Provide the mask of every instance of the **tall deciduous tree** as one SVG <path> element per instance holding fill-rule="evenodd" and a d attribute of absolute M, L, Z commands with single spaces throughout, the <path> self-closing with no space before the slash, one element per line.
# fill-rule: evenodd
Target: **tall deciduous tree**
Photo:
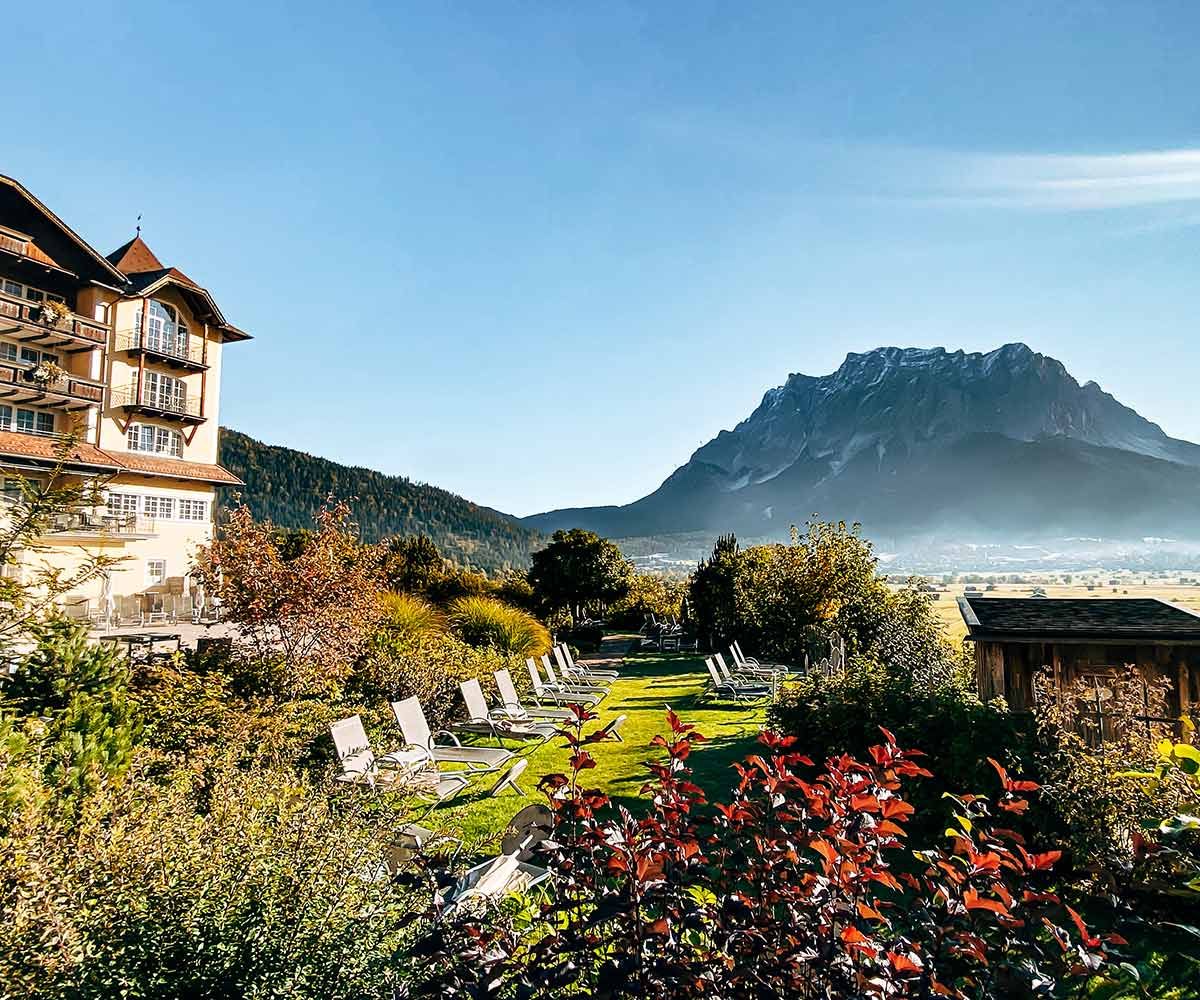
<path fill-rule="evenodd" d="M 604 605 L 621 598 L 627 593 L 633 578 L 633 568 L 615 544 L 592 532 L 580 529 L 556 530 L 549 545 L 533 554 L 529 578 L 536 600 L 549 611 L 567 610 L 577 619 L 581 617 L 584 607 L 590 604 Z"/>
<path fill-rule="evenodd" d="M 271 524 L 255 521 L 247 506 L 233 509 L 218 539 L 198 553 L 198 573 L 212 590 L 221 597 L 227 620 L 238 626 L 240 636 L 261 665 L 272 667 L 262 680 L 272 694 L 292 696 L 342 679 L 364 647 L 381 614 L 378 547 L 359 544 L 346 503 L 335 503 L 320 509 L 312 532 L 301 552 L 286 559 Z"/>

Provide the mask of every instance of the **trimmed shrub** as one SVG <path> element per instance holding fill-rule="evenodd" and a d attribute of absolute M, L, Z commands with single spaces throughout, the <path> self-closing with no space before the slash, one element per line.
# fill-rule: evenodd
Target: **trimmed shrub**
<path fill-rule="evenodd" d="M 449 610 L 449 623 L 454 632 L 465 642 L 474 648 L 491 648 L 505 654 L 523 657 L 539 656 L 551 649 L 551 639 L 548 630 L 528 613 L 492 598 L 480 596 L 461 597 L 452 603 Z"/>
<path fill-rule="evenodd" d="M 955 680 L 923 684 L 910 673 L 892 670 L 880 664 L 855 660 L 844 670 L 828 676 L 814 674 L 788 686 L 770 712 L 770 724 L 781 733 L 799 736 L 815 758 L 822 759 L 845 753 L 861 756 L 877 741 L 880 725 L 894 733 L 901 743 L 926 753 L 923 763 L 936 776 L 915 786 L 910 793 L 922 819 L 936 826 L 946 816 L 941 793 L 957 789 L 985 787 L 994 776 L 988 757 L 1025 771 L 1033 767 L 1033 736 L 1001 703 L 983 704 L 970 688 Z"/>

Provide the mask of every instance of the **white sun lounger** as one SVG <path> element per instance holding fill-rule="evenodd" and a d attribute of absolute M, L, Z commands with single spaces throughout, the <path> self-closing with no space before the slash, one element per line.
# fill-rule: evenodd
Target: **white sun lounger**
<path fill-rule="evenodd" d="M 552 688 L 544 681 L 533 658 L 528 657 L 526 663 L 533 688 L 534 699 L 540 703 L 544 700 L 560 705 L 578 704 L 588 708 L 593 708 L 600 702 L 600 697 L 594 693 L 575 691 L 566 691 L 556 686 Z"/>
<path fill-rule="evenodd" d="M 515 892 L 527 891 L 547 880 L 551 874 L 549 869 L 530 863 L 534 847 L 541 841 L 547 839 L 553 831 L 553 815 L 545 805 L 535 803 L 519 811 L 512 819 L 502 843 L 502 854 L 468 870 L 447 895 L 442 916 L 447 916 L 471 900 L 494 901 Z"/>
<path fill-rule="evenodd" d="M 509 718 L 495 715 L 489 708 L 478 679 L 472 678 L 460 683 L 460 689 L 469 716 L 466 721 L 453 723 L 452 730 L 463 732 L 480 733 L 493 736 L 498 742 L 503 739 L 523 741 L 535 740 L 544 741 L 557 732 L 558 727 L 551 722 L 515 721 Z"/>
<path fill-rule="evenodd" d="M 711 689 L 714 694 L 729 697 L 737 701 L 753 701 L 765 698 L 770 695 L 770 689 L 764 686 L 753 686 L 734 683 L 721 677 L 718 673 L 712 657 L 708 657 L 705 661 L 711 680 Z"/>
<path fill-rule="evenodd" d="M 513 752 L 505 749 L 463 746 L 454 734 L 447 731 L 431 732 L 418 698 L 413 696 L 398 702 L 391 702 L 391 709 L 406 743 L 411 746 L 426 750 L 435 762 L 462 763 L 475 773 L 494 771 L 506 766 L 514 757 Z M 452 741 L 449 745 L 436 743 L 437 736 L 447 736 Z"/>
<path fill-rule="evenodd" d="M 554 647 L 554 655 L 559 667 L 560 673 L 567 681 L 606 686 L 619 678 L 619 672 L 612 670 L 595 670 L 588 667 L 581 667 L 575 662 L 568 646 L 564 643 Z"/>
<path fill-rule="evenodd" d="M 458 793 L 469 783 L 465 774 L 445 773 L 439 771 L 429 753 L 422 748 L 414 747 L 390 753 L 378 759 L 372 751 L 360 717 L 356 715 L 330 725 L 330 731 L 343 770 L 334 780 L 354 784 L 365 784 L 373 788 L 383 786 L 409 789 L 418 795 L 430 795 L 441 801 Z"/>
<path fill-rule="evenodd" d="M 500 709 L 494 710 L 494 714 L 500 712 L 516 721 L 538 721 L 547 720 L 559 722 L 571 721 L 575 718 L 574 713 L 568 709 L 558 708 L 528 707 L 522 705 L 509 672 L 506 668 L 495 672 L 494 676 L 501 699 L 502 705 Z"/>
<path fill-rule="evenodd" d="M 541 658 L 542 665 L 548 679 L 548 686 L 569 692 L 585 694 L 597 694 L 602 700 L 609 692 L 609 687 L 605 685 L 569 681 L 556 676 L 549 654 L 544 654 Z"/>

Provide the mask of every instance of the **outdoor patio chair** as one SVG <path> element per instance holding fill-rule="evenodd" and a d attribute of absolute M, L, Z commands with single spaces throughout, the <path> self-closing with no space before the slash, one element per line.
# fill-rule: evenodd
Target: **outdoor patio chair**
<path fill-rule="evenodd" d="M 541 658 L 542 666 L 548 679 L 548 685 L 568 693 L 589 694 L 597 694 L 601 700 L 610 692 L 607 685 L 577 682 L 561 679 L 556 675 L 549 654 L 544 654 Z"/>
<path fill-rule="evenodd" d="M 558 722 L 572 721 L 576 716 L 570 709 L 560 708 L 527 707 L 521 704 L 511 676 L 507 668 L 495 671 L 494 676 L 501 699 L 501 709 L 507 716 L 515 721 L 537 721 L 548 720 Z"/>
<path fill-rule="evenodd" d="M 390 706 L 406 744 L 427 751 L 435 763 L 461 763 L 476 774 L 495 771 L 508 764 L 515 755 L 507 749 L 464 746 L 453 733 L 443 730 L 432 733 L 419 700 L 415 695 L 399 702 L 392 702 Z M 451 741 L 450 745 L 436 743 L 438 736 L 447 736 Z"/>
<path fill-rule="evenodd" d="M 469 783 L 465 774 L 443 773 L 437 770 L 428 753 L 418 748 L 411 748 L 376 757 L 371 748 L 360 717 L 356 715 L 330 725 L 330 731 L 343 770 L 334 780 L 352 784 L 365 784 L 372 788 L 383 786 L 409 788 L 419 795 L 427 794 L 441 801 L 458 793 Z"/>
<path fill-rule="evenodd" d="M 619 679 L 620 674 L 618 670 L 596 668 L 589 665 L 582 666 L 576 662 L 567 643 L 559 643 L 556 655 L 559 659 L 560 667 L 565 666 L 564 673 L 572 674 L 596 678 L 604 684 Z"/>
<path fill-rule="evenodd" d="M 556 686 L 552 687 L 544 681 L 533 658 L 528 656 L 526 663 L 532 684 L 534 698 L 540 705 L 543 700 L 549 701 L 559 706 L 577 704 L 587 708 L 594 708 L 601 699 L 597 694 L 577 691 L 567 691 Z"/>
<path fill-rule="evenodd" d="M 489 709 L 481 685 L 477 679 L 473 678 L 460 683 L 460 689 L 468 715 L 468 720 L 451 724 L 452 731 L 490 735 L 499 742 L 503 739 L 523 741 L 535 740 L 541 743 L 556 733 L 558 728 L 555 724 L 546 722 L 516 721 L 497 714 Z"/>
<path fill-rule="evenodd" d="M 722 678 L 718 673 L 713 660 L 710 656 L 704 660 L 711 679 L 710 688 L 711 693 L 720 696 L 728 697 L 736 701 L 745 702 L 760 700 L 770 696 L 770 689 L 764 686 L 752 686 L 737 684 Z"/>

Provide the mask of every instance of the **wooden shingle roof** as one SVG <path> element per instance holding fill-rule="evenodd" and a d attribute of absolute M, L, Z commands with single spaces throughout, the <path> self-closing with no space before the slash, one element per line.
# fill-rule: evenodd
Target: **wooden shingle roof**
<path fill-rule="evenodd" d="M 1041 638 L 1052 639 L 1176 640 L 1200 640 L 1200 613 L 1162 600 L 1150 598 L 1081 599 L 1069 598 L 1005 598 L 973 596 L 958 598 L 958 605 L 972 639 L 1013 640 Z"/>

